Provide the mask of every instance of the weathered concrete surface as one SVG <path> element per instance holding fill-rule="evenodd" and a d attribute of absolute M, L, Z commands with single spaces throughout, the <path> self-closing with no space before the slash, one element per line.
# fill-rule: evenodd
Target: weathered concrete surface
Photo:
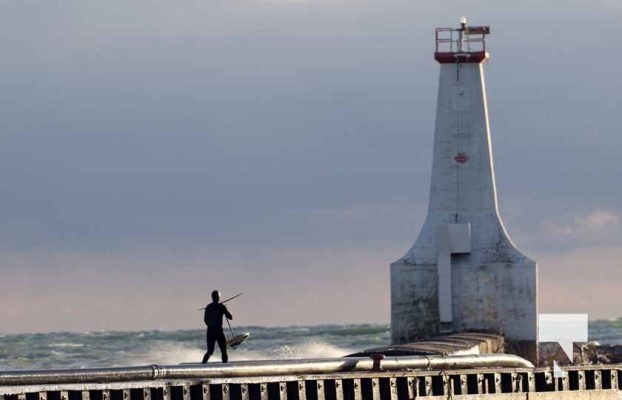
<path fill-rule="evenodd" d="M 553 400 L 557 400 L 561 399 L 568 400 L 618 400 L 622 398 L 622 393 L 617 390 L 595 390 L 591 391 L 577 391 L 553 392 L 531 393 L 526 393 L 524 399 Z"/>
<path fill-rule="evenodd" d="M 440 324 L 438 306 L 438 277 L 436 264 L 418 264 L 410 263 L 406 260 L 401 260 L 391 264 L 391 320 L 392 344 L 403 344 L 430 337 L 438 336 Z"/>
<path fill-rule="evenodd" d="M 528 393 L 513 393 L 507 394 L 489 394 L 467 395 L 455 395 L 450 398 L 456 400 L 473 400 L 488 399 L 511 400 L 524 400 L 530 398 Z"/>
<path fill-rule="evenodd" d="M 594 342 L 582 343 L 578 342 L 573 344 L 573 361 L 571 362 L 558 343 L 540 343 L 540 360 L 539 365 L 544 366 L 552 366 L 554 360 L 560 365 L 581 365 L 604 364 L 615 364 L 622 363 L 622 345 L 600 345 Z"/>
<path fill-rule="evenodd" d="M 387 356 L 430 355 L 453 355 L 476 354 L 496 354 L 504 352 L 504 339 L 501 335 L 486 333 L 465 332 L 463 333 L 455 334 L 422 340 L 417 342 L 380 347 L 366 350 L 348 355 L 348 357 L 359 357 L 370 356 L 373 354 L 383 354 Z"/>
<path fill-rule="evenodd" d="M 483 65 L 475 63 L 441 64 L 434 143 L 431 184 L 427 217 L 414 245 L 403 257 L 391 264 L 391 323 L 393 344 L 402 344 L 448 332 L 475 331 L 487 331 L 503 334 L 507 340 L 522 343 L 516 348 L 528 350 L 522 355 L 537 363 L 537 265 L 516 248 L 507 234 L 498 212 L 497 199 L 483 70 Z"/>
<path fill-rule="evenodd" d="M 492 399 L 505 400 L 527 400 L 531 399 L 544 400 L 616 400 L 622 399 L 622 395 L 618 391 L 606 390 L 600 390 L 596 391 L 566 392 L 530 393 L 516 393 L 494 394 L 462 395 L 453 395 L 450 399 L 457 400 L 477 400 L 484 399 L 488 400 Z"/>
<path fill-rule="evenodd" d="M 594 343 L 587 343 L 579 346 L 579 355 L 585 364 L 592 363 L 622 363 L 622 345 L 598 345 Z"/>

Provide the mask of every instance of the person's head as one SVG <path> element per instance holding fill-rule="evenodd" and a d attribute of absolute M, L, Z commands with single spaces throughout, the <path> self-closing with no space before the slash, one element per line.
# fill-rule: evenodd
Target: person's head
<path fill-rule="evenodd" d="M 220 294 L 218 290 L 213 290 L 215 291 L 212 291 L 211 295 L 213 302 L 218 302 L 220 298 Z"/>

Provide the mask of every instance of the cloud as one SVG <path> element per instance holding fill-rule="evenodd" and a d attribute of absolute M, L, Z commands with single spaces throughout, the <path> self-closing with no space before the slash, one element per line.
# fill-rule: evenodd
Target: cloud
<path fill-rule="evenodd" d="M 542 224 L 542 228 L 544 232 L 551 240 L 558 241 L 608 241 L 617 236 L 620 232 L 622 218 L 616 213 L 600 209 L 596 209 L 587 215 L 580 215 L 576 216 L 568 223 L 562 223 L 551 220 L 545 220 Z"/>
<path fill-rule="evenodd" d="M 620 216 L 601 210 L 597 210 L 593 212 L 593 213 L 586 217 L 577 219 L 577 225 L 587 231 L 598 232 L 612 228 L 610 227 L 616 228 L 620 226 Z"/>

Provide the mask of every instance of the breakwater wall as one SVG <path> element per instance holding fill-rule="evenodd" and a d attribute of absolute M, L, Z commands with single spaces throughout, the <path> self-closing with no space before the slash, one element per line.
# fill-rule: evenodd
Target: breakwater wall
<path fill-rule="evenodd" d="M 534 368 L 518 357 L 488 356 L 402 357 L 379 359 L 364 359 L 300 360 L 265 362 L 242 362 L 225 365 L 208 365 L 154 366 L 89 370 L 30 371 L 0 372 L 0 400 L 408 400 L 424 397 L 459 399 L 501 398 L 506 399 L 622 399 L 621 371 L 622 364 L 563 368 L 563 378 L 555 378 L 552 369 Z"/>

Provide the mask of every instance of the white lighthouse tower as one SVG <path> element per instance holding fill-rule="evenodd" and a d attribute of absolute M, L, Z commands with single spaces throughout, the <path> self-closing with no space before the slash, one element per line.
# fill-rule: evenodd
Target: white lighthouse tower
<path fill-rule="evenodd" d="M 486 47 L 486 36 L 490 31 L 488 26 L 468 26 L 464 17 L 459 28 L 437 28 L 435 58 L 440 64 L 440 71 L 430 193 L 427 217 L 415 244 L 402 258 L 391 264 L 391 323 L 393 344 L 401 344 L 444 333 L 466 331 L 484 331 L 502 333 L 508 341 L 518 344 L 533 359 L 537 336 L 537 265 L 514 246 L 505 230 L 498 211 L 483 66 L 489 57 Z"/>

